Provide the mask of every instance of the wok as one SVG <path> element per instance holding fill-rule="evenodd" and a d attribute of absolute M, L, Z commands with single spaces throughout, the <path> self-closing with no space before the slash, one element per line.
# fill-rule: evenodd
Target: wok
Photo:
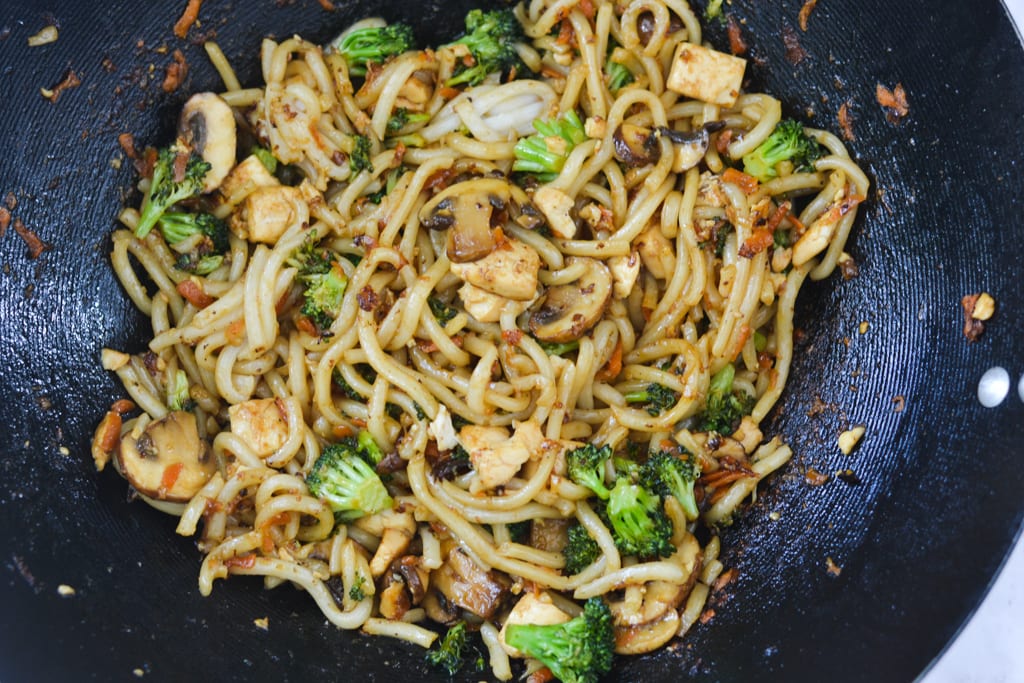
<path fill-rule="evenodd" d="M 765 432 L 786 436 L 798 456 L 724 535 L 725 564 L 739 568 L 739 578 L 711 604 L 716 615 L 675 646 L 653 655 L 617 661 L 611 680 L 761 680 L 909 681 L 927 667 L 978 604 L 1017 534 L 1024 514 L 1024 407 L 1014 394 L 995 410 L 981 407 L 975 397 L 976 381 L 989 366 L 1004 365 L 1016 379 L 1024 369 L 1019 247 L 1024 153 L 1024 52 L 1001 3 L 865 0 L 818 4 L 805 34 L 795 27 L 802 0 L 736 0 L 726 10 L 745 20 L 753 86 L 781 97 L 788 113 L 835 130 L 837 109 L 849 100 L 856 140 L 850 147 L 878 189 L 863 208 L 849 249 L 861 267 L 856 280 L 831 279 L 807 287 L 798 307 L 799 348 L 789 385 Z M 4 681 L 86 679 L 221 680 L 388 680 L 397 675 L 440 681 L 414 646 L 338 631 L 326 623 L 308 595 L 283 587 L 269 593 L 254 578 L 218 582 L 211 598 L 201 599 L 195 583 L 200 557 L 191 540 L 175 536 L 172 519 L 127 498 L 126 484 L 112 472 L 96 474 L 88 453 L 93 427 L 122 389 L 98 364 L 101 346 L 139 351 L 148 325 L 133 309 L 108 267 L 109 234 L 133 181 L 129 163 L 117 168 L 119 132 L 132 132 L 140 145 L 164 143 L 187 93 L 220 86 L 199 45 L 174 38 L 171 29 L 185 3 L 6 0 L 0 24 L 2 188 L 18 199 L 13 214 L 53 248 L 34 261 L 12 229 L 1 239 L 0 312 L 0 526 L 2 537 L 0 676 Z M 246 83 L 257 83 L 259 39 L 296 33 L 324 42 L 355 18 L 374 13 L 413 21 L 423 42 L 454 36 L 470 2 L 352 0 L 330 14 L 312 0 L 241 2 L 208 1 L 189 37 L 214 34 Z M 993 293 L 999 309 L 980 342 L 968 344 L 962 334 L 961 296 L 982 290 Z M 874 100 L 877 83 L 906 88 L 911 113 L 894 125 Z M 182 89 L 166 95 L 159 86 L 170 55 L 160 47 L 181 48 L 192 68 Z M 839 454 L 834 437 L 853 423 L 869 428 L 862 446 L 851 457 Z M 851 468 L 857 477 L 810 488 L 802 475 L 810 466 L 825 474 Z M 38 92 L 59 82 L 69 68 L 82 80 L 52 104 Z M 795 65 L 786 60 L 782 27 L 793 29 L 808 57 Z M 60 27 L 57 43 L 29 49 L 25 39 L 50 22 Z M 724 49 L 724 29 L 715 26 L 708 36 Z M 843 569 L 837 577 L 826 572 L 826 557 Z M 252 620 L 269 616 L 269 631 L 257 630 Z"/>

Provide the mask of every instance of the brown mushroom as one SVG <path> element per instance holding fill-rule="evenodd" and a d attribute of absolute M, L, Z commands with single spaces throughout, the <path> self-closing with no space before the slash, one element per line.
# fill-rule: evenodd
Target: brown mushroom
<path fill-rule="evenodd" d="M 397 570 L 404 579 L 412 601 L 412 605 L 419 605 L 423 600 L 429 586 L 429 571 L 422 567 L 420 556 L 408 555 L 396 560 Z"/>
<path fill-rule="evenodd" d="M 509 590 L 507 580 L 493 572 L 489 572 L 478 566 L 467 554 L 454 546 L 448 554 L 446 562 L 431 574 L 431 584 L 438 589 L 450 603 L 485 619 L 490 619 L 495 614 Z"/>
<path fill-rule="evenodd" d="M 218 95 L 211 92 L 203 92 L 192 96 L 183 107 L 178 123 L 178 135 L 188 146 L 211 165 L 204 179 L 204 192 L 210 192 L 217 189 L 235 164 L 236 152 L 236 125 L 232 108 Z"/>
<path fill-rule="evenodd" d="M 629 166 L 641 166 L 657 162 L 661 152 L 657 134 L 649 128 L 628 123 L 622 123 L 617 127 L 613 137 L 615 156 L 619 161 Z"/>
<path fill-rule="evenodd" d="M 534 336 L 543 341 L 562 343 L 578 339 L 599 321 L 611 299 L 612 287 L 612 276 L 607 266 L 598 260 L 586 257 L 570 257 L 565 260 L 567 268 L 581 263 L 585 270 L 575 283 L 553 286 L 548 289 L 540 307 L 530 316 L 529 327 Z"/>
<path fill-rule="evenodd" d="M 117 454 L 117 462 L 119 470 L 136 490 L 149 497 L 170 502 L 188 502 L 210 478 L 217 469 L 216 460 L 211 455 L 207 444 L 199 437 L 195 415 L 184 411 L 173 411 L 161 420 L 150 422 L 136 439 L 129 433 L 122 438 Z"/>
<path fill-rule="evenodd" d="M 492 224 L 499 215 L 507 215 L 505 208 L 514 199 L 522 206 L 527 200 L 522 190 L 513 187 L 503 178 L 484 177 L 455 183 L 436 195 L 420 209 L 419 218 L 422 225 L 433 230 L 448 230 L 447 257 L 454 263 L 463 263 L 479 259 L 491 252 L 497 246 L 491 230 Z"/>
<path fill-rule="evenodd" d="M 674 159 L 672 171 L 678 173 L 683 172 L 696 166 L 704 157 L 710 145 L 710 134 L 721 130 L 726 124 L 722 121 L 713 121 L 707 123 L 694 132 L 677 131 L 667 127 L 659 127 L 658 132 L 669 139 L 673 144 Z"/>

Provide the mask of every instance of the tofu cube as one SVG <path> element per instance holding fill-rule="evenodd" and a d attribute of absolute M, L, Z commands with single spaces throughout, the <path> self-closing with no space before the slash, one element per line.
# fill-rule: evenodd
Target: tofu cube
<path fill-rule="evenodd" d="M 730 107 L 735 104 L 740 92 L 746 63 L 744 59 L 709 49 L 699 45 L 682 43 L 676 51 L 666 85 L 669 90 L 691 98 L 714 104 Z"/>
<path fill-rule="evenodd" d="M 287 229 L 299 220 L 298 204 L 302 202 L 301 191 L 291 186 L 259 187 L 247 196 L 239 211 L 234 214 L 229 224 L 233 232 L 241 238 L 254 242 L 259 242 L 273 245 Z"/>

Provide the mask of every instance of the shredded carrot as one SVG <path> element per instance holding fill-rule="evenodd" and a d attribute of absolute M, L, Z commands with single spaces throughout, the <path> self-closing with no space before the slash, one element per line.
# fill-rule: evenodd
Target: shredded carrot
<path fill-rule="evenodd" d="M 805 32 L 808 30 L 808 22 L 810 15 L 815 8 L 818 0 L 806 0 L 799 12 L 798 19 L 801 30 Z"/>
<path fill-rule="evenodd" d="M 336 425 L 332 430 L 332 434 L 337 438 L 340 439 L 346 438 L 355 434 L 354 430 L 350 426 L 346 424 Z"/>
<path fill-rule="evenodd" d="M 618 339 L 610 357 L 606 364 L 595 376 L 596 381 L 607 381 L 615 379 L 621 373 L 622 365 L 623 349 L 621 339 Z"/>
<path fill-rule="evenodd" d="M 592 0 L 579 0 L 578 7 L 584 15 L 588 20 L 593 19 L 595 15 L 595 8 Z"/>
<path fill-rule="evenodd" d="M 245 331 L 245 321 L 243 317 L 229 324 L 225 332 L 225 336 L 228 343 L 233 346 L 237 346 L 241 344 L 243 340 Z"/>
<path fill-rule="evenodd" d="M 215 300 L 204 292 L 200 285 L 194 279 L 186 279 L 179 283 L 176 288 L 177 292 L 193 305 L 200 309 L 202 309 L 212 304 Z"/>
<path fill-rule="evenodd" d="M 251 569 L 255 564 L 256 554 L 248 554 L 241 556 L 234 556 L 226 559 L 223 563 L 226 567 L 235 567 L 247 569 Z"/>
<path fill-rule="evenodd" d="M 548 683 L 554 680 L 554 675 L 546 666 L 534 672 L 526 679 L 526 683 Z"/>
<path fill-rule="evenodd" d="M 176 462 L 166 467 L 161 478 L 161 489 L 165 491 L 172 489 L 179 477 L 184 467 L 184 463 L 180 462 Z"/>
<path fill-rule="evenodd" d="M 727 24 L 727 31 L 730 44 L 730 52 L 734 55 L 738 56 L 747 53 L 748 47 L 742 35 L 742 30 L 740 25 L 733 15 L 729 15 Z"/>
<path fill-rule="evenodd" d="M 192 25 L 197 21 L 202 0 L 189 0 L 179 20 L 175 23 L 173 31 L 175 36 L 180 39 L 184 39 Z"/>
<path fill-rule="evenodd" d="M 733 359 L 738 357 L 747 341 L 750 337 L 752 331 L 749 325 L 745 324 L 741 326 L 739 336 L 737 340 L 736 345 L 734 348 Z"/>
<path fill-rule="evenodd" d="M 134 160 L 138 158 L 138 154 L 135 148 L 133 135 L 129 132 L 125 132 L 120 134 L 117 139 L 120 146 L 127 157 Z"/>
<path fill-rule="evenodd" d="M 764 226 L 755 229 L 751 237 L 744 241 L 738 252 L 741 257 L 752 258 L 766 249 L 773 244 L 775 230 L 786 216 L 791 208 L 791 202 L 783 201 L 766 221 Z"/>
<path fill-rule="evenodd" d="M 561 20 L 559 34 L 555 42 L 560 45 L 572 45 L 574 42 L 574 32 L 570 19 L 566 18 Z"/>
<path fill-rule="evenodd" d="M 723 182 L 731 183 L 736 185 L 747 195 L 753 194 L 758 189 L 759 183 L 755 177 L 731 167 L 725 170 L 722 174 L 722 178 Z"/>
<path fill-rule="evenodd" d="M 900 82 L 891 90 L 879 83 L 876 86 L 876 100 L 882 107 L 886 109 L 886 116 L 888 121 L 893 124 L 899 123 L 909 112 L 909 106 L 905 90 Z"/>
<path fill-rule="evenodd" d="M 135 405 L 134 402 L 128 399 L 119 399 L 113 403 L 110 410 L 119 414 L 119 415 L 123 415 L 135 409 Z"/>
<path fill-rule="evenodd" d="M 96 446 L 105 453 L 111 453 L 117 445 L 120 438 L 120 433 L 122 425 L 121 415 L 118 412 L 110 411 L 106 413 L 97 430 L 96 435 Z"/>
<path fill-rule="evenodd" d="M 331 0 L 318 0 L 321 7 L 326 11 L 335 11 L 335 6 Z"/>

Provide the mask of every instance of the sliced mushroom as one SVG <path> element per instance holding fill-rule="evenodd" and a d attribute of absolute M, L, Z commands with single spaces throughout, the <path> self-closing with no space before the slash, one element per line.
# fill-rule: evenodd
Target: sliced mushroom
<path fill-rule="evenodd" d="M 139 437 L 135 438 L 129 433 L 122 438 L 117 453 L 118 469 L 135 489 L 149 497 L 172 502 L 186 502 L 192 498 L 217 470 L 216 459 L 211 456 L 208 446 L 199 436 L 194 414 L 183 411 L 173 411 L 161 420 L 150 422 Z"/>
<path fill-rule="evenodd" d="M 505 238 L 501 244 L 496 244 L 490 252 L 477 259 L 460 263 L 452 262 L 451 271 L 460 278 L 469 283 L 494 294 L 518 301 L 532 300 L 536 297 L 540 264 L 540 257 L 534 248 L 519 240 L 512 238 Z M 459 230 L 457 226 L 449 234 L 458 234 Z"/>
<path fill-rule="evenodd" d="M 430 619 L 442 625 L 451 625 L 458 621 L 460 615 L 460 611 L 458 607 L 445 597 L 445 595 L 436 589 L 436 586 L 431 585 L 422 602 L 422 606 Z"/>
<path fill-rule="evenodd" d="M 449 259 L 454 263 L 464 263 L 481 258 L 495 249 L 496 243 L 491 230 L 495 211 L 503 212 L 513 199 L 521 205 L 528 203 L 524 192 L 518 188 L 513 188 L 506 179 L 488 177 L 474 179 L 453 184 L 435 196 L 422 207 L 419 213 L 419 220 L 427 229 L 438 230 L 450 229 L 446 251 Z"/>
<path fill-rule="evenodd" d="M 387 572 L 384 577 L 382 589 L 379 594 L 379 609 L 382 616 L 390 620 L 400 620 L 411 607 L 411 597 L 406 589 L 405 581 L 399 573 Z"/>
<path fill-rule="evenodd" d="M 370 563 L 371 574 L 375 577 L 382 575 L 391 565 L 393 561 L 405 552 L 414 536 L 417 528 L 411 512 L 397 513 L 387 510 L 385 514 L 374 515 L 382 521 L 383 531 L 380 542 Z"/>
<path fill-rule="evenodd" d="M 418 605 L 424 600 L 429 584 L 429 571 L 421 565 L 421 557 L 414 555 L 406 555 L 395 562 L 397 571 L 403 576 L 413 605 Z"/>
<path fill-rule="evenodd" d="M 657 135 L 649 128 L 628 123 L 622 123 L 615 131 L 613 138 L 616 159 L 629 166 L 641 166 L 657 162 L 660 157 L 660 147 Z"/>
<path fill-rule="evenodd" d="M 566 519 L 534 519 L 531 524 L 530 531 L 530 543 L 531 547 L 550 552 L 563 552 L 568 540 L 567 534 L 571 521 Z"/>
<path fill-rule="evenodd" d="M 431 574 L 431 584 L 438 589 L 450 603 L 485 619 L 490 619 L 497 611 L 508 592 L 507 580 L 493 572 L 489 572 L 480 568 L 466 553 L 452 544 L 445 563 Z"/>
<path fill-rule="evenodd" d="M 549 287 L 540 308 L 531 315 L 529 325 L 534 336 L 543 341 L 556 342 L 566 342 L 578 339 L 599 321 L 611 299 L 612 289 L 612 277 L 607 266 L 595 259 L 584 257 L 570 257 L 565 260 L 567 268 L 581 263 L 586 267 L 577 282 Z"/>
<path fill-rule="evenodd" d="M 192 96 L 183 107 L 179 120 L 178 129 L 179 137 L 211 166 L 204 179 L 204 192 L 211 192 L 219 186 L 235 164 L 236 152 L 236 126 L 233 112 L 228 104 L 217 94 L 210 92 L 203 92 Z"/>
<path fill-rule="evenodd" d="M 690 132 L 676 131 L 667 127 L 662 127 L 657 130 L 673 143 L 674 158 L 672 171 L 676 173 L 683 172 L 696 166 L 704 157 L 710 145 L 710 134 L 722 129 L 726 123 L 722 121 L 714 121 L 706 124 L 695 131 Z"/>

